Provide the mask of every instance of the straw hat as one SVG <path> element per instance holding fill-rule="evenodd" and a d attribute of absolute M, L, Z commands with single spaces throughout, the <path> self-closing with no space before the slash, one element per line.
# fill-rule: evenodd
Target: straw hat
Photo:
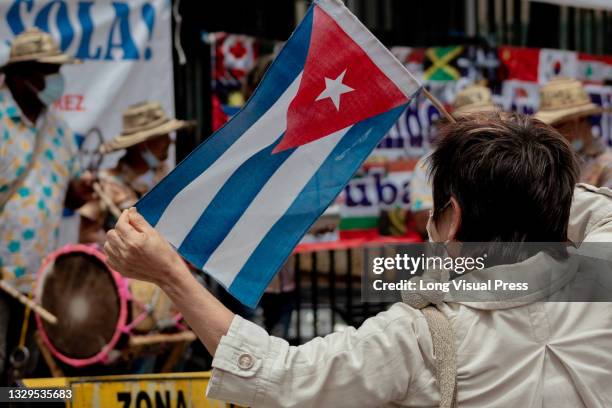
<path fill-rule="evenodd" d="M 154 137 L 164 135 L 189 126 L 188 122 L 171 118 L 167 118 L 161 106 L 158 102 L 143 102 L 138 104 L 130 106 L 123 114 L 123 129 L 122 133 L 100 147 L 100 152 L 104 154 L 136 145 Z"/>
<path fill-rule="evenodd" d="M 14 38 L 11 46 L 9 59 L 6 63 L 7 66 L 14 63 L 30 61 L 48 64 L 57 64 L 80 63 L 81 61 L 61 52 L 57 43 L 51 35 L 36 28 L 29 28 Z"/>
<path fill-rule="evenodd" d="M 581 82 L 577 80 L 568 78 L 559 78 L 551 80 L 540 89 L 540 110 L 533 116 L 547 124 L 552 125 L 567 120 L 591 115 L 603 112 L 603 110 L 592 102 Z"/>
<path fill-rule="evenodd" d="M 474 84 L 466 87 L 457 94 L 453 103 L 453 114 L 458 115 L 469 114 L 479 112 L 490 112 L 498 110 L 496 106 L 493 102 L 490 89 L 485 86 Z"/>

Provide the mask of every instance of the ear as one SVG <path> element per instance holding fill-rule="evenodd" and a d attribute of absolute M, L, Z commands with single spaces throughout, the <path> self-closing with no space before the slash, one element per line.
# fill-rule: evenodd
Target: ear
<path fill-rule="evenodd" d="M 462 216 L 462 211 L 460 206 L 457 200 L 454 196 L 451 196 L 450 203 L 450 222 L 448 232 L 447 241 L 456 241 L 456 236 L 461 226 Z"/>

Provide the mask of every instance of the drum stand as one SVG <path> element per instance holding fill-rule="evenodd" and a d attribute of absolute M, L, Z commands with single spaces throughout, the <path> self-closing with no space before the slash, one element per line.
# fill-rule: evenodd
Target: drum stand
<path fill-rule="evenodd" d="M 170 352 L 164 362 L 160 371 L 162 373 L 167 373 L 171 372 L 173 368 L 181 357 L 184 351 L 190 343 L 194 341 L 197 337 L 191 330 L 181 332 L 168 334 L 159 334 L 137 335 L 130 337 L 126 352 L 134 356 L 138 356 L 147 347 L 159 344 L 172 344 Z"/>
<path fill-rule="evenodd" d="M 64 374 L 60 367 L 57 365 L 50 351 L 43 340 L 38 331 L 34 334 L 35 340 L 44 359 L 51 373 L 52 377 L 64 377 Z"/>
<path fill-rule="evenodd" d="M 197 338 L 193 331 L 188 330 L 182 332 L 166 334 L 135 335 L 130 338 L 126 349 L 122 351 L 122 356 L 127 359 L 138 356 L 145 348 L 159 344 L 172 344 L 170 352 L 163 364 L 160 373 L 167 373 L 172 372 L 172 370 L 182 355 L 187 346 Z M 44 359 L 53 377 L 63 377 L 65 376 L 62 370 L 57 364 L 50 351 L 37 331 L 35 338 Z"/>

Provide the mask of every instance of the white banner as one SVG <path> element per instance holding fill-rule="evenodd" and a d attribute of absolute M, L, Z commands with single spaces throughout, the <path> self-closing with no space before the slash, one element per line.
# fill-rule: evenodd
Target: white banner
<path fill-rule="evenodd" d="M 75 133 L 83 137 L 97 128 L 105 139 L 109 139 L 121 132 L 121 113 L 127 106 L 146 100 L 158 100 L 169 115 L 174 115 L 173 70 L 171 48 L 171 2 L 167 0 L 130 0 L 118 1 L 104 0 L 88 1 L 66 0 L 0 0 L 0 41 L 6 59 L 11 40 L 23 30 L 35 26 L 52 34 L 65 52 L 84 61 L 82 65 L 67 65 L 61 68 L 67 82 L 64 96 L 55 105 Z M 107 158 L 106 165 L 115 160 L 116 156 Z"/>
<path fill-rule="evenodd" d="M 531 0 L 531 1 L 547 3 L 556 4 L 562 6 L 569 6 L 582 8 L 603 9 L 612 10 L 612 1 L 608 0 Z"/>

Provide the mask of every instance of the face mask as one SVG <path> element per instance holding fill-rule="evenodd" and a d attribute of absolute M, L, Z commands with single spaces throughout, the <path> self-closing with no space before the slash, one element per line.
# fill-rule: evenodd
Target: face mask
<path fill-rule="evenodd" d="M 141 156 L 145 161 L 150 169 L 154 169 L 158 168 L 161 164 L 160 160 L 147 148 L 141 152 Z"/>
<path fill-rule="evenodd" d="M 149 190 L 154 186 L 155 182 L 155 172 L 151 169 L 148 170 L 148 171 L 143 174 L 139 176 L 134 180 L 130 183 L 134 186 L 138 186 L 140 187 L 144 186 L 147 190 Z"/>
<path fill-rule="evenodd" d="M 39 99 L 44 105 L 49 106 L 54 102 L 58 100 L 63 94 L 65 85 L 63 76 L 59 73 L 54 73 L 56 74 L 51 74 L 44 77 L 45 82 L 45 86 L 43 90 L 37 93 Z"/>

